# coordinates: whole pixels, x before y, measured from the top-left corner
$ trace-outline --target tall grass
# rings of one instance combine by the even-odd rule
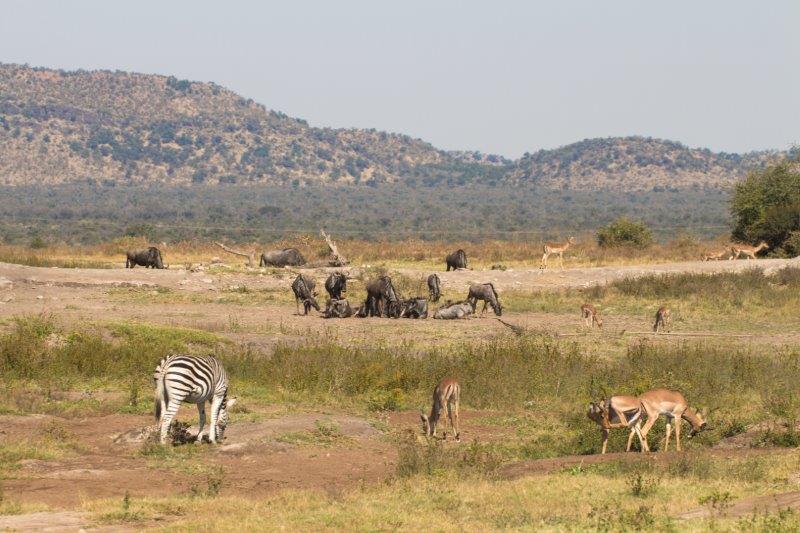
[[[462,385],[464,404],[477,408],[550,410],[567,422],[583,417],[584,403],[605,393],[637,394],[657,386],[682,390],[693,406],[721,407],[718,419],[746,423],[777,417],[799,419],[800,402],[783,402],[777,410],[775,397],[796,397],[793,385],[800,381],[800,359],[795,348],[766,354],[754,348],[695,342],[666,344],[643,341],[630,345],[625,356],[608,360],[580,350],[579,345],[537,336],[491,338],[487,342],[451,348],[434,348],[420,352],[401,347],[349,348],[327,340],[311,341],[298,346],[279,345],[271,356],[221,342],[209,334],[192,330],[113,324],[110,336],[91,327],[63,334],[48,317],[18,318],[10,331],[0,336],[0,370],[4,383],[24,382],[63,387],[95,381],[119,384],[124,390],[150,387],[152,372],[160,358],[176,351],[214,353],[225,363],[234,387],[252,394],[272,396],[283,393],[312,402],[338,402],[380,408],[416,408],[427,404],[433,385],[444,376],[458,377]]]

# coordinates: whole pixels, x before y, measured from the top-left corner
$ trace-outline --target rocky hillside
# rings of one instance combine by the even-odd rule
[[[725,185],[776,155],[768,152],[741,156],[689,149],[677,143],[639,138],[588,140],[555,150],[538,152],[515,161],[475,152],[444,152],[416,138],[371,130],[315,128],[303,121],[276,112],[212,83],[191,82],[163,76],[103,71],[63,71],[0,64],[0,184],[10,185],[94,182],[110,185],[129,183],[283,184],[296,186],[312,183],[350,183],[376,185],[384,182],[419,181],[427,185],[460,184],[478,180],[499,186],[532,182],[548,188],[643,190]]]

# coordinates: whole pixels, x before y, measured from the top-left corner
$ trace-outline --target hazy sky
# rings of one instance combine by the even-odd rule
[[[420,137],[441,148],[477,150],[511,156],[598,136],[643,135],[673,139],[690,145],[735,152],[769,148],[785,149],[800,142],[800,4],[799,0],[741,1],[486,1],[285,1],[281,2],[207,1],[5,1],[0,12],[0,61],[58,68],[115,69],[164,74],[201,81],[214,81],[268,106],[320,126],[377,128]]]

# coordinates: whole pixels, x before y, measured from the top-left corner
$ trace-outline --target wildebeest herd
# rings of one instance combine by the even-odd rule
[[[330,274],[324,284],[329,297],[322,313],[323,318],[376,317],[426,319],[429,313],[428,302],[438,302],[441,297],[441,281],[436,273],[427,276],[428,297],[416,296],[405,298],[401,296],[395,287],[390,276],[382,275],[366,282],[366,300],[354,308],[344,296],[347,285],[347,276],[342,272],[337,271]],[[466,318],[475,313],[478,301],[485,302],[481,314],[485,313],[487,306],[491,307],[497,316],[502,315],[502,308],[497,291],[492,283],[470,285],[466,300],[455,302],[447,301],[434,312],[433,319],[451,319]],[[304,274],[299,274],[292,284],[292,290],[295,297],[297,311],[299,315],[301,303],[303,308],[303,315],[307,315],[311,309],[322,310],[317,300],[316,282]]]

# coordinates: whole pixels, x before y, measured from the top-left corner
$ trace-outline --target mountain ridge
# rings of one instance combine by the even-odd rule
[[[541,150],[514,160],[473,151],[443,151],[424,141],[405,135],[368,129],[311,127],[306,121],[274,111],[214,83],[183,80],[170,76],[112,71],[67,71],[0,63],[0,185],[54,184],[90,181],[112,184],[260,184],[298,186],[309,185],[371,185],[402,182],[432,186],[479,182],[497,186],[533,186],[551,189],[595,190],[665,190],[704,187],[726,187],[749,172],[785,156],[781,151],[767,151],[736,154],[716,153],[706,149],[689,148],[677,142],[641,137],[614,137],[584,140],[552,150]]]

